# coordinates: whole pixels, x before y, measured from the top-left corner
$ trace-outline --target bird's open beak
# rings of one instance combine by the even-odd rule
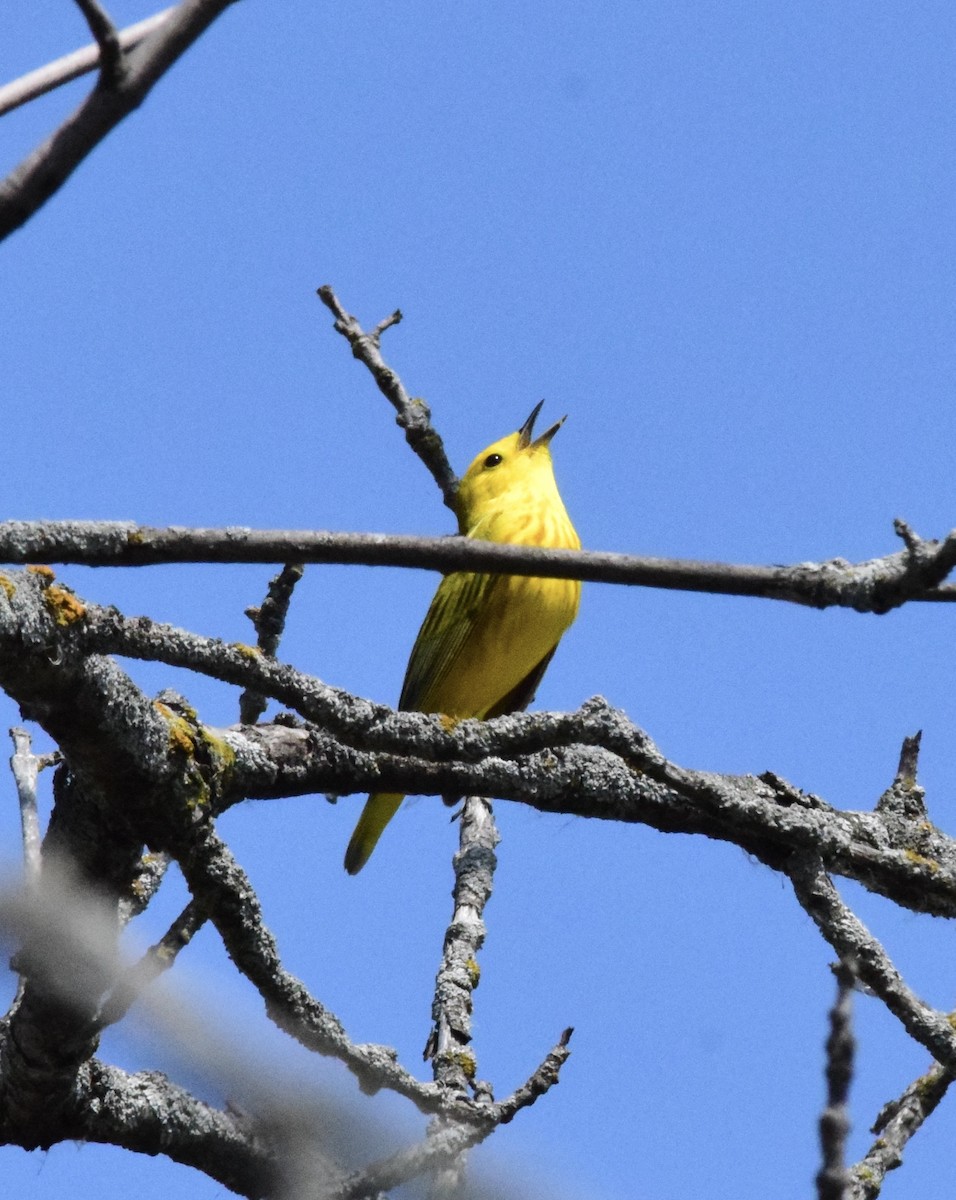
[[[518,449],[536,448],[543,445],[547,445],[566,419],[566,415],[540,435],[532,442],[532,434],[535,421],[545,401],[541,400],[535,407],[526,421],[518,432],[519,438]]]

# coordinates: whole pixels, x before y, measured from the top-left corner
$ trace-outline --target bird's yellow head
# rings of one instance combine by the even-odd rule
[[[500,534],[497,527],[502,518],[525,512],[531,513],[555,505],[564,513],[554,476],[549,443],[566,418],[561,419],[536,438],[532,438],[534,423],[543,405],[541,400],[519,430],[491,444],[474,459],[460,482],[456,503],[460,532],[468,536],[505,541],[525,539]]]

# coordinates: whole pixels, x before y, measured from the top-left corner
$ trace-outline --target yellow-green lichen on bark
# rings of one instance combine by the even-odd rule
[[[183,705],[184,716],[161,701],[154,701],[155,708],[163,717],[167,724],[170,752],[186,758],[185,782],[190,807],[205,806],[225,790],[226,781],[235,762],[235,753],[226,740],[213,734],[199,722],[195,710]]]
[[[904,855],[908,861],[915,865],[924,867],[932,873],[937,873],[941,869],[940,864],[936,861],[926,857],[911,849],[908,848],[904,850]]]

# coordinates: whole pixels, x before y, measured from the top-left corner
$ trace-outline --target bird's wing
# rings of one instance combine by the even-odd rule
[[[509,713],[520,712],[527,708],[533,700],[538,686],[557,648],[556,645],[519,683],[487,712],[485,720]]]
[[[431,697],[435,696],[474,630],[480,614],[486,610],[489,598],[502,577],[468,573],[455,573],[444,577],[436,592],[412,650],[399,703],[399,709],[410,711],[433,711]]]

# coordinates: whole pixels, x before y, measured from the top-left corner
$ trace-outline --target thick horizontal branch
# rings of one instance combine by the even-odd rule
[[[521,802],[544,812],[647,825],[660,831],[698,834],[738,845],[773,868],[784,871],[794,850],[818,854],[830,872],[858,881],[872,891],[915,911],[956,918],[956,842],[924,819],[903,823],[876,812],[841,811],[769,774],[734,776],[691,770],[667,761],[647,735],[600,698],[593,698],[574,713],[515,714],[486,722],[466,721],[447,735],[423,716],[403,713],[369,727],[369,741],[386,742],[401,721],[404,754],[380,752],[350,745],[322,730],[278,725],[210,732],[225,739],[236,756],[225,802],[327,791],[394,790],[409,794],[474,794]]]
[[[956,563],[956,531],[941,541],[923,541],[898,522],[898,532],[906,530],[906,549],[854,565],[841,559],[784,566],[761,566],[506,545],[459,537],[444,538],[314,531],[255,530],[247,528],[153,528],[132,523],[64,521],[36,522],[0,521],[0,563],[73,563],[94,566],[145,566],[175,563],[271,563],[294,562],[417,568],[445,572],[463,570],[579,579],[583,581],[767,598],[820,608],[838,606],[880,614],[911,600],[956,601],[956,587],[939,587]]]

